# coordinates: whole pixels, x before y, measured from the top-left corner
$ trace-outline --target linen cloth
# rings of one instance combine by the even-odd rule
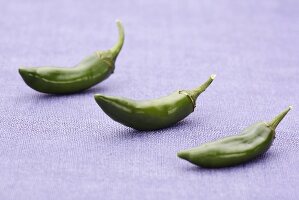
[[[0,6],[0,158],[0,200],[47,199],[145,199],[213,199],[299,199],[299,135],[298,131],[299,73],[299,2],[290,0],[248,1],[171,0],[150,1],[124,0],[79,1],[63,0],[41,1],[1,1]],[[213,73],[217,74],[215,81],[198,99],[195,112],[173,127],[151,132],[139,132],[112,121],[95,103],[92,95],[99,93],[142,100],[161,97],[180,89],[190,89],[203,83]],[[22,80],[18,72],[19,66],[73,66],[86,56],[96,51],[111,48],[118,38],[115,19],[121,19],[125,28],[126,37],[124,46],[116,62],[115,72],[110,78],[90,89],[78,94],[60,96],[41,94],[29,88]],[[237,133],[254,122],[270,120],[289,105],[295,106],[277,128],[276,140],[268,152],[256,160],[236,167],[208,170],[197,167],[176,157],[177,151],[199,145],[203,143]]]

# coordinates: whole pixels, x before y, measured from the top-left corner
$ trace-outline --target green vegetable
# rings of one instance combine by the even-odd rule
[[[163,128],[168,127],[178,122],[186,117],[195,110],[195,103],[198,96],[211,84],[215,77],[215,75],[211,75],[209,79],[203,84],[199,87],[192,90],[183,90],[175,92],[168,96],[153,100],[143,101],[137,101],[129,99],[109,96],[105,96],[100,94],[95,94],[95,99],[97,103],[107,115],[111,117],[114,120],[126,126],[131,127],[138,130],[154,130]]]
[[[119,33],[119,38],[117,43],[114,47],[109,50],[103,51],[98,51],[94,53],[86,58],[73,68],[45,67],[20,68],[19,72],[26,84],[33,89],[37,91],[45,93],[60,94],[73,93],[81,91],[87,89],[104,80],[110,76],[113,72],[115,68],[115,62],[118,55],[123,45],[124,41],[124,30],[122,25],[120,21],[116,21]]]
[[[207,143],[195,148],[178,152],[177,156],[199,166],[209,168],[216,168],[232,166],[246,162],[266,152],[270,147],[275,137],[275,130],[280,122],[290,110],[292,107],[290,106],[285,110],[278,115],[271,121],[267,123],[265,122],[259,122],[252,125],[245,129],[240,135],[227,137],[216,141]]]

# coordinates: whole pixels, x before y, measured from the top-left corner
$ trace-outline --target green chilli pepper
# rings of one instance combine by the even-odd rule
[[[114,120],[126,126],[131,127],[135,129],[144,131],[147,130],[154,130],[168,127],[178,122],[186,117],[194,111],[197,97],[211,84],[215,77],[215,75],[211,75],[209,79],[203,84],[199,87],[192,90],[184,90],[178,91],[173,93],[168,96],[153,100],[143,101],[137,101],[129,99],[123,98],[118,97],[106,96],[99,94],[95,94],[95,99],[97,103],[107,115],[111,117]]]
[[[75,93],[87,89],[104,80],[110,76],[114,72],[116,59],[123,45],[124,41],[124,30],[122,25],[120,21],[116,21],[118,28],[119,33],[119,37],[118,41],[113,48],[105,51],[97,51],[91,55],[87,57],[77,65],[71,68],[47,67],[20,68],[19,72],[26,84],[33,89],[37,91],[45,93],[60,94]]]
[[[231,166],[243,163],[248,161],[266,152],[270,147],[275,137],[275,130],[278,125],[292,107],[290,105],[288,108],[275,117],[272,121],[268,122],[259,122],[254,124],[243,130],[240,135],[227,137],[216,141],[207,143],[195,148],[178,152],[178,157],[186,160],[196,165],[207,168],[218,168]]]

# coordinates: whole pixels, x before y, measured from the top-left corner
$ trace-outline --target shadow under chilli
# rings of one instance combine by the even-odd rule
[[[45,100],[57,98],[74,97],[85,96],[89,95],[91,99],[92,97],[93,99],[93,95],[97,93],[102,93],[108,90],[108,88],[107,87],[99,86],[97,87],[93,87],[86,90],[84,90],[80,92],[73,93],[67,94],[50,94],[42,93],[34,91],[32,92],[34,92],[31,97],[35,97],[39,99],[40,100]]]
[[[242,168],[251,168],[255,166],[260,166],[260,165],[268,162],[276,158],[277,156],[277,155],[270,151],[264,154],[259,156],[252,160],[245,163],[233,166],[220,168],[205,168],[198,166],[195,165],[191,163],[187,163],[182,167],[184,171],[192,172],[196,172],[213,171],[229,171]]]
[[[139,131],[132,128],[127,128],[124,130],[120,131],[120,132],[118,135],[125,140],[129,140],[135,138],[150,137],[148,136],[163,134],[163,135],[167,133],[170,134],[174,134],[173,132],[176,130],[181,129],[187,127],[189,127],[192,123],[190,120],[186,119],[184,120],[183,120],[170,127],[167,127],[162,129],[151,131]]]

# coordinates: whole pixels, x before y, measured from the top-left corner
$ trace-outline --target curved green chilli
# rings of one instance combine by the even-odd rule
[[[119,33],[119,37],[118,41],[113,48],[105,51],[97,51],[91,55],[87,57],[77,65],[71,68],[49,67],[43,67],[21,68],[20,67],[19,72],[26,84],[33,89],[37,91],[45,93],[60,94],[73,93],[81,91],[89,88],[102,81],[106,79],[114,72],[116,59],[123,45],[124,41],[124,30],[122,25],[120,21],[116,21]]]
[[[275,137],[275,130],[277,126],[280,122],[290,110],[292,107],[290,106],[285,110],[275,117],[272,121],[268,122],[259,122],[254,124],[243,130],[241,134],[236,136],[232,136],[204,144],[198,147],[178,152],[178,157],[186,160],[196,165],[207,168],[216,168],[232,166],[246,162],[266,152],[270,147]]]
[[[190,90],[184,90],[178,91],[173,93],[168,96],[157,99],[145,101],[137,101],[129,99],[123,98],[118,97],[106,96],[99,94],[95,94],[95,99],[97,103],[107,115],[111,117],[114,120],[126,126],[131,127],[135,129],[144,131],[147,130],[154,130],[163,128],[168,127],[174,124],[188,116],[188,115],[194,111],[197,97],[211,84],[215,77],[215,75],[211,75],[209,79],[203,84],[197,88]]]

